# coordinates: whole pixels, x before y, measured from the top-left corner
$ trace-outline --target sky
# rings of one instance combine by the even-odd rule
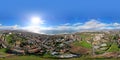
[[[119,5],[120,0],[0,0],[0,29],[21,29],[30,31],[38,33],[65,33],[74,32],[78,32],[82,30],[93,30],[110,29],[120,29],[120,3]]]

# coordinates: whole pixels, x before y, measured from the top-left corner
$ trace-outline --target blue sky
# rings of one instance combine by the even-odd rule
[[[54,28],[57,28],[63,26],[64,24],[66,28],[71,27],[69,26],[73,27],[73,24],[74,25],[79,23],[80,25],[78,26],[84,26],[85,28],[85,24],[88,22],[92,22],[90,21],[100,24],[104,24],[108,25],[101,28],[107,29],[108,28],[113,29],[117,28],[118,30],[120,23],[120,3],[119,5],[120,0],[1,0],[0,3],[0,22],[1,26],[19,26],[21,28],[27,28],[30,23],[30,18],[34,17],[35,16],[40,17],[40,19],[44,21],[44,24],[41,24],[37,26],[44,28],[43,30],[47,28],[54,30]],[[71,28],[67,30],[69,30],[74,29],[72,28]],[[79,27],[80,30],[83,27]],[[117,27],[113,25],[115,25],[116,23]],[[36,28],[39,29],[40,31],[40,28]],[[73,28],[75,29],[77,29],[77,28]],[[92,26],[87,26],[90,27]],[[101,27],[100,25],[99,27]],[[95,29],[94,27],[93,29]]]

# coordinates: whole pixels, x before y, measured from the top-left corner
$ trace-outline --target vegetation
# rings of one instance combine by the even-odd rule
[[[46,52],[43,56],[44,58],[53,57],[49,52],[47,54]]]
[[[54,58],[43,58],[38,56],[34,56],[32,55],[30,56],[13,56],[12,58],[8,57],[10,58],[3,58],[5,59],[1,58],[0,60],[59,60],[56,58],[52,59]],[[95,58],[97,59],[90,58],[90,56],[85,57],[87,56],[83,56],[79,58],[75,58],[65,59],[61,59],[64,60],[89,60],[87,59],[92,60],[120,60],[116,58],[107,59],[103,58]]]
[[[79,42],[78,41],[74,42],[74,45],[77,46],[81,46],[87,48],[91,48],[93,46],[91,44],[84,40]]]
[[[42,51],[49,49],[50,48],[46,48],[46,46],[51,48],[52,50],[51,45],[54,49],[54,46],[56,50],[55,51],[59,52],[63,51],[64,52],[64,50],[68,53],[72,53],[68,51],[70,51],[70,48],[75,47],[74,48],[74,55],[77,52],[78,53],[83,57],[76,58],[72,58],[67,60],[87,60],[89,58],[91,58],[91,59],[88,60],[93,60],[92,58],[91,55],[93,54],[90,54],[86,53],[87,50],[91,51],[88,53],[91,53],[93,47],[91,43],[87,43],[89,42],[87,41],[91,42],[92,38],[94,38],[94,33],[90,34],[92,33],[82,33],[80,34],[79,34],[81,38],[79,39],[81,40],[77,40],[73,42],[73,47],[71,44],[70,46],[72,46],[72,47],[67,46],[67,44],[65,45],[66,44],[62,42],[66,42],[66,40],[61,42],[56,42],[56,40],[52,39],[48,39],[49,42],[47,43],[41,43],[45,46],[39,45],[40,44],[39,42],[38,44],[37,39],[42,39],[38,37],[40,36],[36,37],[34,35],[34,38],[31,36],[29,37],[29,40],[27,40],[25,35],[25,37],[17,35],[13,34],[9,34],[5,36],[6,41],[4,42],[8,41],[6,42],[11,45],[13,47],[15,47],[13,46],[14,44],[15,46],[16,47],[20,47],[19,48],[13,48],[16,49],[17,49],[19,50],[18,51],[23,49],[26,52],[25,53],[27,52],[28,54],[24,55],[25,56],[20,56],[16,55],[12,56],[12,59],[11,57],[7,57],[3,59],[1,57],[0,60],[2,59],[3,60],[58,60],[57,58],[53,56],[48,52],[44,54],[44,51],[42,55],[42,52],[40,56],[40,54],[36,54],[40,51],[38,50],[36,50],[34,54],[29,54],[28,52],[28,49],[26,48],[31,48],[32,51],[32,49],[35,50],[36,46],[40,46],[40,47],[42,46],[41,52]],[[102,35],[105,36],[101,38],[99,42],[100,42],[100,43],[98,51],[93,49],[94,50],[93,52],[97,55],[101,55],[106,52],[119,52],[120,50],[120,48],[118,48],[117,39],[118,41],[119,35],[116,34],[115,36],[113,35],[114,36],[110,35]],[[1,49],[0,50],[0,55],[1,53],[0,57],[1,55],[5,56],[7,55],[6,51],[8,50],[3,48]],[[64,48],[58,47],[61,45],[59,44],[64,45]],[[100,47],[101,48],[108,48],[104,50],[105,49],[101,50],[103,49],[100,50]],[[103,45],[105,44],[108,46],[101,46],[103,43]],[[97,60],[105,60],[103,59],[94,59]],[[32,39],[35,39],[36,41],[33,41]],[[77,50],[76,46],[79,47]],[[101,40],[105,40],[104,42]],[[84,53],[85,50],[86,55]],[[23,48],[21,49],[18,49],[20,48],[21,48]],[[68,47],[68,49],[66,48],[67,47]],[[84,48],[86,49],[81,49]],[[62,53],[64,54],[66,53]],[[99,38],[99,35],[98,36]],[[28,42],[29,41],[29,44]],[[81,47],[83,48],[80,48]],[[30,39],[31,38],[31,40]]]
[[[113,43],[109,49],[108,48],[107,52],[116,52],[120,50],[118,47],[118,44],[117,43]]]
[[[6,50],[6,48],[2,48],[1,50],[0,48],[0,54],[5,55],[6,55],[7,48]]]
[[[14,56],[11,58],[3,58],[5,59],[1,58],[1,60],[42,60],[44,59],[37,56]]]
[[[79,36],[83,39],[81,40],[85,40],[92,39],[90,38],[94,36],[90,34],[92,33],[80,33]]]
[[[6,35],[5,38],[8,43],[8,44],[12,45],[17,41],[21,41],[19,42],[24,43],[26,41],[24,37],[21,37],[14,34],[8,34],[10,35]]]
[[[0,48],[0,52],[6,52],[6,48],[2,48],[1,50]]]
[[[13,36],[15,35],[8,35],[5,37],[8,43],[11,44],[15,41],[13,41]]]

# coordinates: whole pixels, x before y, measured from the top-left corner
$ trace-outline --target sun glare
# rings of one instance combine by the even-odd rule
[[[34,26],[39,25],[44,23],[44,21],[39,17],[34,16],[36,17],[31,17],[31,25]]]
[[[30,22],[28,26],[25,28],[29,31],[33,31],[31,32],[39,33],[40,31],[41,26],[42,28],[42,24],[44,24],[44,20],[42,20],[42,18],[38,16],[34,16],[30,17]]]

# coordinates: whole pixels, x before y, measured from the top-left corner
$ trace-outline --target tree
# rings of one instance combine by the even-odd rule
[[[115,34],[113,38],[115,40],[119,39],[119,34]]]

